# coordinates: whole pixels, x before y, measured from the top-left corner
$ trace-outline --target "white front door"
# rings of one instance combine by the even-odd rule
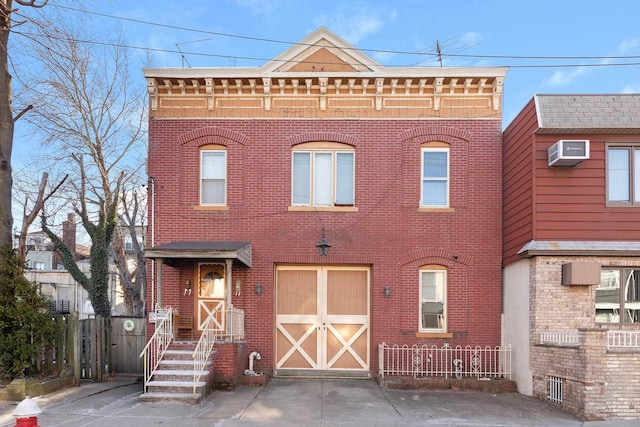
[[[212,321],[213,330],[225,333],[225,317],[224,312],[226,305],[225,301],[226,293],[226,283],[225,264],[215,263],[201,263],[198,267],[198,288],[196,314],[197,329],[202,330],[209,319],[213,320]]]

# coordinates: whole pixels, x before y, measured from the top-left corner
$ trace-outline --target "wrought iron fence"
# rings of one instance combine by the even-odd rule
[[[494,347],[468,346],[464,347],[460,346],[452,347],[446,344],[442,346],[394,345],[390,346],[383,342],[379,346],[379,373],[381,377],[394,375],[401,376],[425,377],[430,376],[442,376],[446,378],[461,378],[465,377],[486,378],[511,378],[511,345]]]

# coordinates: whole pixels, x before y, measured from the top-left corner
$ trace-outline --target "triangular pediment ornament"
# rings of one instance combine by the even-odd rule
[[[383,66],[360,51],[341,38],[324,27],[320,27],[301,41],[291,47],[260,68],[262,73],[281,72],[374,72],[383,70]]]

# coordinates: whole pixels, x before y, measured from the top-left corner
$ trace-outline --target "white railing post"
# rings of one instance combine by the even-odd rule
[[[147,384],[157,368],[166,350],[174,337],[173,318],[173,311],[171,307],[166,308],[168,309],[158,310],[155,314],[156,328],[154,333],[142,351],[139,357],[143,358],[143,390],[146,394],[147,388]]]

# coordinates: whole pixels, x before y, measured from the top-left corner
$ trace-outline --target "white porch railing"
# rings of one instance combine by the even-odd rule
[[[227,328],[226,334],[222,336],[232,342],[235,340],[240,340],[244,339],[245,335],[244,322],[245,315],[244,310],[232,306],[226,310]]]
[[[211,317],[209,317],[206,322],[197,345],[193,353],[194,365],[194,382],[193,387],[194,393],[196,392],[197,384],[200,379],[205,368],[206,368],[207,362],[211,354],[216,338],[216,332],[212,326],[213,321]]]
[[[575,346],[579,345],[579,333],[576,329],[572,331],[545,331],[541,333],[540,344],[549,344],[571,346]]]
[[[640,349],[640,331],[609,330],[607,333],[607,349],[616,348],[616,349],[629,348]]]
[[[173,311],[171,307],[156,312],[156,328],[154,333],[141,353],[139,357],[143,358],[143,365],[144,391],[146,394],[147,388],[147,384],[150,379],[157,368],[166,350],[174,337],[173,316]]]
[[[464,347],[458,346],[453,348],[446,344],[442,347],[424,345],[420,346],[396,345],[390,346],[385,343],[381,343],[378,348],[379,352],[379,377],[394,375],[419,377],[432,376],[456,377],[495,378],[511,378],[511,345],[492,347],[468,346]]]

